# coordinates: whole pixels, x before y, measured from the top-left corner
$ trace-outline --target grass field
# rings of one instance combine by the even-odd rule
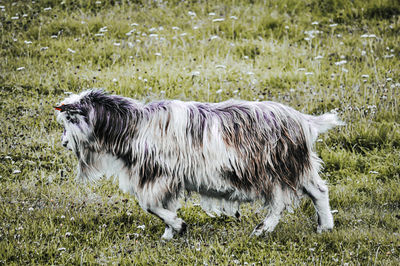
[[[127,264],[216,265],[287,264],[400,265],[400,109],[400,5],[397,0],[361,1],[329,0],[213,1],[49,1],[13,1],[1,0],[0,8],[0,264]],[[56,123],[53,106],[71,92],[79,92],[88,88],[104,88],[108,91],[145,101],[165,98],[217,102],[232,98],[250,100],[275,100],[312,115],[335,110],[347,124],[321,136],[315,148],[325,163],[322,175],[329,183],[331,203],[336,226],[332,232],[317,234],[315,214],[311,201],[306,200],[292,213],[286,213],[273,233],[252,239],[249,235],[266,213],[255,205],[242,205],[242,221],[226,217],[210,218],[196,204],[196,196],[184,203],[179,215],[189,224],[188,233],[169,242],[159,240],[164,228],[161,221],[141,210],[134,198],[119,191],[118,185],[106,180],[95,185],[85,186],[74,183],[76,158],[60,145],[62,127]]]

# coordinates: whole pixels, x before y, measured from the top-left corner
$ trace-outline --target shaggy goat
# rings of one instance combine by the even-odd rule
[[[330,211],[328,189],[325,183],[319,176],[321,161],[313,150],[313,146],[318,134],[341,124],[336,115],[332,114],[313,116],[303,114],[291,108],[275,102],[252,102],[232,100],[219,103],[184,102],[175,100],[154,102],[146,104],[127,98],[108,94],[100,90],[90,90],[69,97],[56,107],[58,121],[65,126],[61,144],[75,152],[78,159],[78,172],[77,179],[93,181],[104,176],[115,176],[119,181],[119,186],[123,191],[133,193],[143,209],[161,218],[167,226],[162,238],[171,239],[176,232],[181,233],[186,229],[186,225],[182,219],[178,218],[176,212],[179,207],[179,199],[184,195],[184,191],[200,193],[201,205],[207,213],[225,214],[239,217],[239,203],[260,200],[269,210],[267,217],[253,231],[254,235],[273,231],[279,220],[282,212],[305,195],[311,198],[315,206],[318,218],[318,232],[333,229],[333,218]]]

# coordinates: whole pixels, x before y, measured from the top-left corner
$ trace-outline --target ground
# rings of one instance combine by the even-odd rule
[[[385,264],[398,265],[400,261],[400,132],[399,126],[400,74],[400,3],[395,0],[367,1],[328,0],[232,1],[49,1],[2,1],[0,5],[0,218],[0,264],[181,264],[233,265],[238,264]],[[316,233],[317,222],[311,200],[306,200],[292,213],[286,213],[274,232],[260,237],[250,237],[251,232],[266,213],[256,205],[242,205],[243,218],[239,221],[228,217],[210,218],[197,205],[196,197],[184,202],[179,214],[189,224],[188,233],[169,242],[160,241],[164,226],[160,220],[140,209],[134,198],[119,191],[118,185],[106,180],[94,185],[79,185],[74,181],[76,158],[61,146],[62,127],[56,123],[53,107],[71,92],[79,92],[89,88],[104,88],[108,91],[147,102],[163,98],[216,102],[232,98],[258,101],[271,100],[287,104],[305,113],[314,114],[335,111],[348,124],[320,136],[315,149],[325,162],[322,177],[328,181],[335,226],[332,232]]]

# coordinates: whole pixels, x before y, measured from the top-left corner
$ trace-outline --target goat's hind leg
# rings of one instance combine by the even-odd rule
[[[320,233],[324,231],[330,230],[334,227],[333,217],[331,213],[329,201],[328,187],[325,183],[320,177],[318,173],[313,173],[312,179],[306,182],[303,186],[303,191],[306,195],[310,197],[315,207],[317,213],[318,219],[318,225],[317,232]]]

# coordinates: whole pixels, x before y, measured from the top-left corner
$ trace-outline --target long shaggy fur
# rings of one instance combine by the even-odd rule
[[[239,217],[239,203],[260,200],[271,210],[266,218],[253,232],[256,236],[265,231],[272,231],[278,222],[281,212],[304,195],[308,195],[314,202],[318,215],[319,231],[333,228],[333,221],[329,206],[328,189],[318,174],[321,162],[313,150],[313,145],[319,134],[341,123],[333,113],[320,116],[305,115],[291,108],[275,102],[251,102],[231,100],[219,103],[207,103],[174,101],[162,101],[145,104],[127,98],[109,94],[98,90],[90,90],[77,95],[73,95],[66,99],[56,108],[58,121],[64,125],[63,145],[74,151],[78,159],[78,180],[96,180],[105,175],[118,177],[120,189],[135,195],[143,209],[161,218],[167,224],[163,238],[171,238],[175,233],[185,230],[185,223],[175,215],[184,191],[200,193],[202,208],[211,215],[225,214]]]

